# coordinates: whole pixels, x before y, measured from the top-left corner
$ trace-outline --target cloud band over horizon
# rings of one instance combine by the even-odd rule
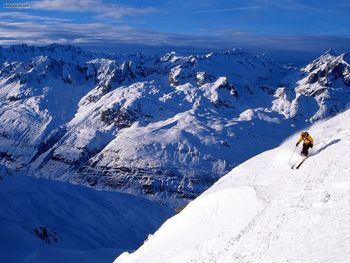
[[[204,8],[189,12],[189,14],[214,17],[219,20],[214,26],[205,27],[207,22],[204,16],[202,21],[193,20],[193,23],[198,23],[199,27],[190,30],[185,27],[180,27],[181,21],[177,22],[179,26],[175,30],[169,27],[174,24],[170,20],[175,18],[170,16],[167,10],[163,10],[158,6],[134,6],[99,0],[73,0],[68,3],[62,0],[27,1],[29,8],[18,9],[2,8],[0,14],[0,45],[9,45],[23,43],[33,45],[43,45],[52,43],[71,44],[93,47],[94,46],[113,51],[113,46],[128,45],[151,47],[171,47],[215,50],[229,49],[237,47],[245,49],[268,50],[323,51],[330,48],[341,51],[349,50],[350,44],[350,38],[348,33],[338,34],[315,32],[311,34],[291,32],[280,33],[267,30],[255,30],[234,24],[223,24],[219,22],[224,12],[229,20],[234,15],[226,13],[238,12],[235,16],[239,17],[241,21],[247,20],[246,24],[256,20],[257,11],[261,12],[263,8],[262,1],[249,1],[252,5],[239,5],[235,7],[215,8],[210,9]],[[189,15],[178,13],[177,17],[182,15],[182,19],[193,19]],[[170,24],[170,26],[162,28],[160,22]],[[147,18],[151,22],[146,22]]]

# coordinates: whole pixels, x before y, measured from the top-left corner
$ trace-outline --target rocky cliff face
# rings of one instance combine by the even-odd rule
[[[350,100],[349,73],[349,55],[343,54],[338,56],[329,52],[302,68],[280,66],[262,55],[251,56],[239,50],[203,55],[181,56],[171,53],[160,56],[146,56],[141,54],[126,56],[95,54],[70,46],[53,45],[44,47],[30,47],[23,45],[0,49],[0,164],[11,169],[23,170],[33,175],[81,183],[95,187],[112,189],[162,198],[188,199],[196,196],[236,165],[256,154],[277,145],[288,135],[303,127],[309,122],[326,117],[346,108]]]

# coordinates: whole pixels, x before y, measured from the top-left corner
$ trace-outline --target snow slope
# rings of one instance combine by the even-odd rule
[[[167,218],[173,213],[170,209],[150,201],[125,194],[95,190],[90,188],[44,179],[18,175],[11,176],[0,166],[1,175],[0,182],[0,262],[51,262],[110,262],[125,249],[131,251],[136,249],[146,239],[148,234],[154,231]]]
[[[182,212],[165,222],[149,241],[132,254],[124,253],[116,259],[114,263],[147,262],[252,262],[256,263],[265,262],[350,262],[350,256],[350,176],[349,156],[350,152],[350,109],[332,118],[314,125],[308,130],[315,140],[312,156],[297,170],[291,170],[289,162],[298,134],[287,139],[280,147],[263,153],[247,161],[234,169],[186,207]],[[295,155],[291,163],[297,162],[300,157]]]

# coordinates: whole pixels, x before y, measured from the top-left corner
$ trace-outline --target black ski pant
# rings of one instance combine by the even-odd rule
[[[312,148],[312,144],[305,144],[304,142],[303,147],[301,153],[302,155],[307,156],[308,156],[309,147],[310,148]]]

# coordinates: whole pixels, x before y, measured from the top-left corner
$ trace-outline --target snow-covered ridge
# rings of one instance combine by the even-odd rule
[[[226,52],[203,55],[179,56],[173,53],[160,56],[132,55],[103,55],[85,51],[73,46],[52,45],[44,47],[30,47],[21,45],[0,49],[0,164],[12,169],[22,170],[32,175],[70,181],[100,188],[106,188],[162,198],[192,199],[235,166],[265,150],[278,145],[284,138],[312,121],[326,117],[345,109],[350,100],[348,82],[349,66],[346,54],[336,56],[328,53],[301,69],[280,66],[262,55],[252,56],[238,49]],[[329,65],[325,75],[320,81],[310,84],[308,80],[312,74],[323,68]]]
[[[337,116],[314,125],[308,130],[315,140],[311,155],[298,170],[291,170],[291,164],[301,161],[298,153],[291,158],[299,133],[293,135],[277,148],[263,153],[239,165],[186,207],[182,212],[165,222],[145,244],[132,254],[125,253],[116,259],[114,263],[170,262],[258,262],[350,262],[350,228],[348,223],[350,219],[350,185],[348,157],[350,153],[350,122],[350,109]]]

